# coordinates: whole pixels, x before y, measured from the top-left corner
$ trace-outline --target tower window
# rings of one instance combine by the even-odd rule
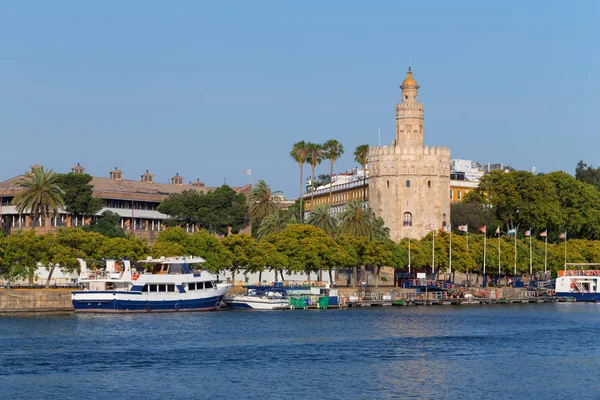
[[[410,188],[411,185],[410,180],[407,180],[406,183],[406,187],[409,188]]]
[[[427,183],[428,188],[431,188],[431,182],[430,179]]]
[[[412,214],[409,212],[405,212],[403,215],[403,226],[412,226]]]
[[[389,184],[389,179],[387,182],[387,187],[388,189],[390,185]]]
[[[408,99],[408,95],[406,95],[403,97],[407,100]]]

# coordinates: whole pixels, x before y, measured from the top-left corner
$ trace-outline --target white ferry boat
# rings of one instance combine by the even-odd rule
[[[215,276],[206,271],[196,270],[194,266],[206,261],[199,257],[162,257],[158,259],[151,258],[138,262],[134,267],[128,259],[115,260],[87,261],[80,258],[81,272],[78,280],[79,290],[72,292],[72,302],[76,312],[106,312],[115,313],[126,312],[189,311],[212,310],[220,307],[222,298],[232,286],[227,284],[217,284]],[[92,264],[103,263],[105,269],[89,268],[88,263]]]
[[[289,299],[285,290],[271,287],[265,287],[263,288],[249,288],[246,294],[242,295],[228,295],[223,298],[223,302],[227,304],[230,308],[237,309],[275,310],[289,308]]]
[[[555,296],[572,297],[577,301],[590,302],[600,301],[600,270],[559,270],[555,285]]]

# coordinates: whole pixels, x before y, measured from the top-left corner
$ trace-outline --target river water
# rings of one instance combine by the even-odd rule
[[[408,307],[392,307],[339,310],[307,310],[260,312],[247,311],[122,315],[90,315],[72,314],[0,316],[0,399],[365,399],[419,398],[424,399],[600,399],[600,351],[598,345],[600,329],[600,304],[524,304],[517,305]]]

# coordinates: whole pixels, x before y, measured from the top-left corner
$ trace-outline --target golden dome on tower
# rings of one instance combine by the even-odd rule
[[[411,68],[409,67],[406,78],[403,82],[401,86],[401,87],[408,86],[418,86],[417,82],[413,79],[412,74]]]

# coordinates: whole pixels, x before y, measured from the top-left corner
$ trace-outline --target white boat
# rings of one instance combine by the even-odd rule
[[[228,295],[223,298],[223,302],[233,309],[245,309],[268,310],[286,309],[289,308],[289,299],[285,290],[271,287],[267,287],[263,288],[256,288],[248,289],[247,293],[243,295]]]
[[[117,260],[109,259],[98,261],[87,261],[80,258],[81,272],[78,280],[79,290],[72,292],[72,302],[76,312],[106,312],[117,313],[124,312],[189,311],[212,310],[220,307],[223,297],[232,285],[217,283],[215,276],[206,271],[195,269],[195,266],[206,261],[199,257],[162,257],[158,259],[149,258],[133,265],[126,259]],[[102,264],[104,268],[88,268],[88,262],[95,265]]]
[[[572,297],[577,301],[590,302],[600,301],[600,270],[568,270],[559,270],[555,283],[555,296]]]

